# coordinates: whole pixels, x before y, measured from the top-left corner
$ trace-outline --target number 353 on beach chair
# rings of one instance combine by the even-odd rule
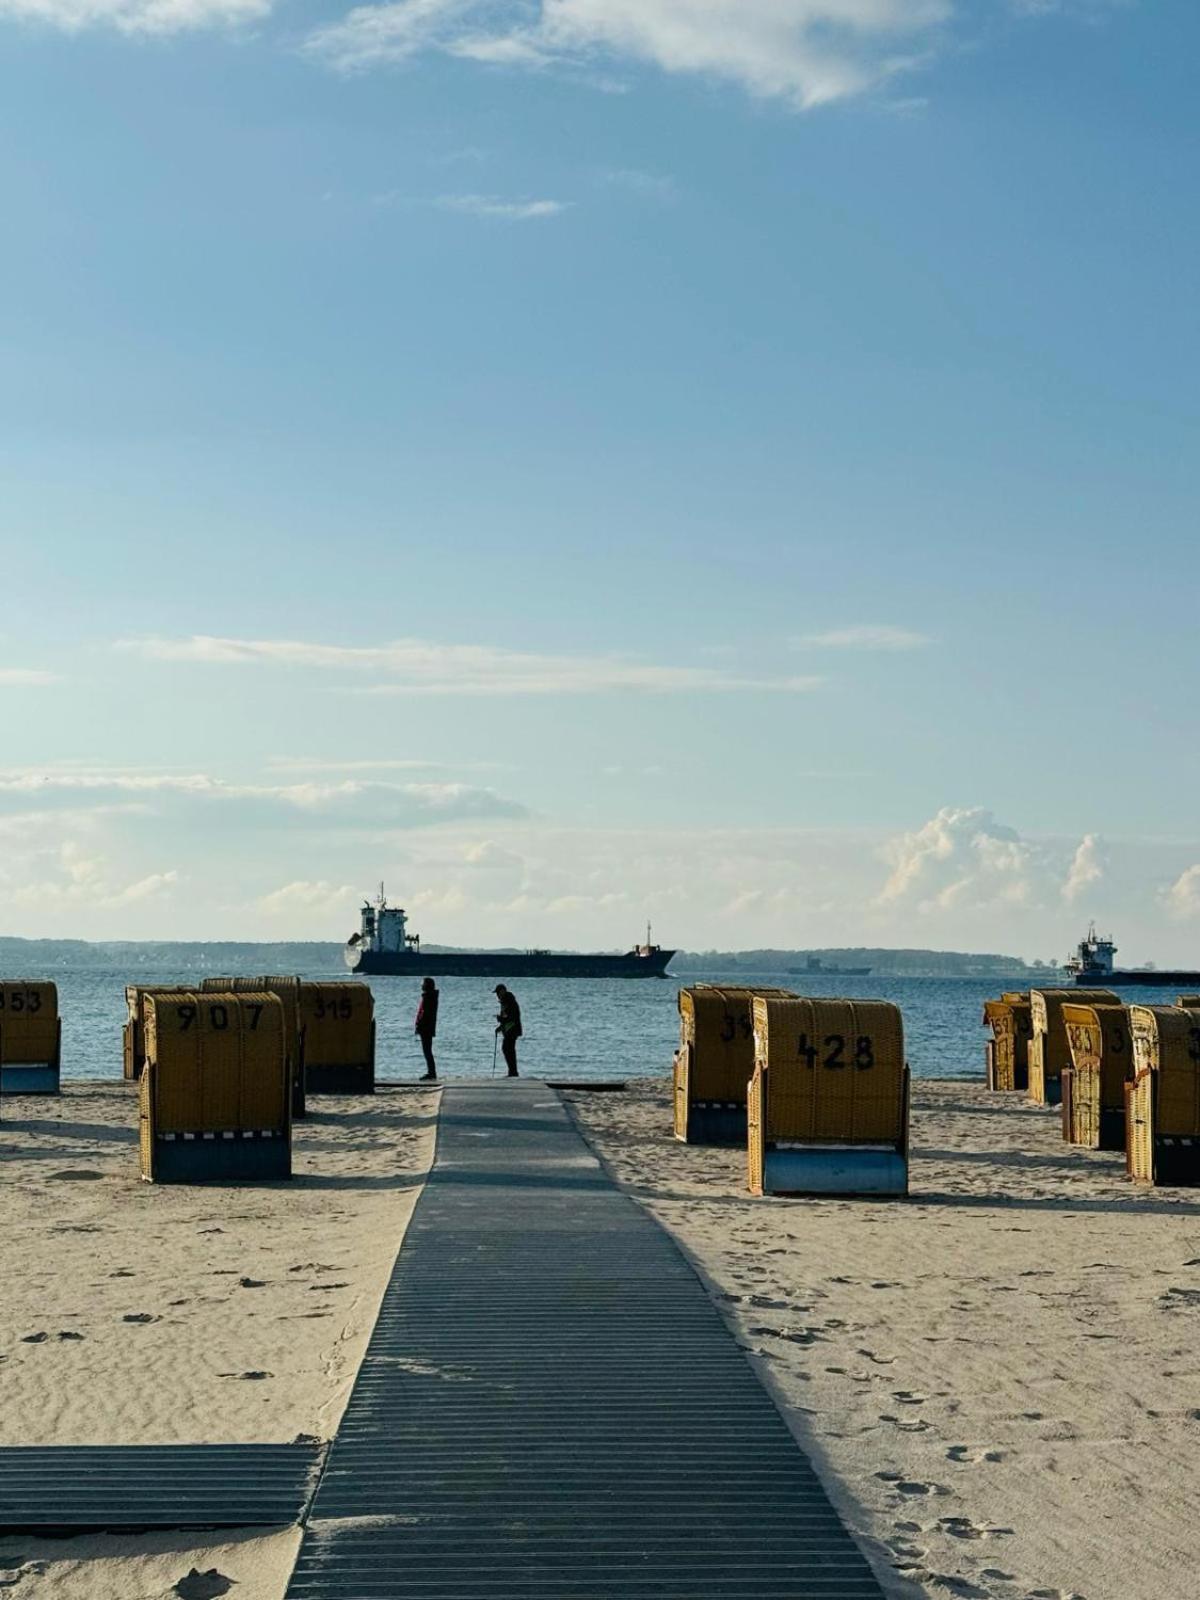
[[[826,1194],[905,1195],[908,1188],[909,1071],[905,1061],[902,1015],[893,1003],[821,999],[781,999],[758,996],[753,1005],[755,1061],[747,1101],[749,1189],[756,1194]]]
[[[52,982],[0,980],[0,1090],[6,1093],[58,1094],[60,1086],[61,1028],[58,1010],[56,985]]]
[[[754,1064],[752,1001],[756,995],[785,997],[792,993],[782,989],[758,989],[701,984],[679,990],[680,1044],[674,1059],[674,1136],[691,1144],[740,1146],[745,1143],[747,1086]]]
[[[291,1176],[290,1084],[283,1005],[275,994],[206,992],[195,994],[146,995],[143,1000],[145,1062],[139,1081],[139,1128],[142,1177],[148,1181],[186,1183],[286,1178]]]

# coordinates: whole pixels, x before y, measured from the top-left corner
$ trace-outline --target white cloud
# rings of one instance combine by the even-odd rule
[[[260,19],[270,13],[272,0],[0,0],[0,17],[28,23],[38,23],[65,32],[77,32],[96,27],[110,28],[129,35],[166,35],[212,28],[230,28]]]
[[[335,912],[358,903],[361,898],[360,891],[351,885],[336,885],[324,880],[314,881],[296,880],[260,897],[256,903],[258,909],[271,916],[284,916],[291,917],[313,913]]]
[[[1200,863],[1187,867],[1166,890],[1163,897],[1172,917],[1180,921],[1190,920],[1200,914]]]
[[[312,782],[278,785],[238,785],[204,774],[40,773],[0,776],[0,814],[25,815],[50,811],[88,813],[132,810],[184,820],[198,820],[209,826],[227,818],[248,825],[394,829],[415,828],[444,822],[524,817],[527,809],[487,789],[456,782],[387,783],[346,780],[335,783]]]
[[[0,687],[41,687],[61,681],[58,675],[47,671],[35,669],[8,667],[0,667]]]
[[[508,200],[493,196],[474,194],[448,194],[439,197],[436,203],[441,209],[479,218],[512,221],[524,221],[541,219],[561,214],[569,208],[569,203],[550,199]]]
[[[127,880],[116,874],[105,856],[93,853],[78,840],[67,838],[52,848],[40,848],[25,856],[22,864],[33,870],[16,882],[10,869],[0,874],[0,905],[24,912],[33,907],[39,912],[84,909],[89,913],[99,910],[118,910],[168,898],[181,880],[178,870],[159,871]]]
[[[1098,835],[1086,834],[1077,848],[1071,862],[1063,888],[1063,898],[1072,905],[1090,888],[1104,879],[1107,864],[1105,848]]]
[[[381,695],[440,694],[503,695],[588,694],[619,690],[660,693],[768,690],[793,693],[811,690],[822,681],[814,676],[746,677],[714,668],[680,667],[634,663],[618,657],[540,655],[484,646],[443,645],[406,638],[383,646],[336,646],[296,641],[256,641],[193,635],[185,639],[153,638],[122,642],[117,646],[152,659],[223,665],[275,666],[391,673],[396,681],[369,685],[359,692]]]
[[[924,647],[933,642],[928,636],[916,631],[889,625],[860,624],[832,630],[800,636],[794,642],[798,648],[812,648],[878,651],[905,651]]]
[[[1021,905],[1031,899],[1040,862],[1038,847],[1022,838],[1016,830],[997,823],[991,812],[982,808],[943,808],[918,830],[898,836],[884,850],[892,869],[876,903],[880,906],[909,906],[920,914],[955,909],[971,909],[1002,904]]]
[[[486,62],[541,66],[551,62],[592,71],[608,62],[645,64],[670,73],[698,74],[735,84],[755,96],[781,98],[804,109],[860,93],[913,63],[953,15],[953,0],[396,0],[353,8],[341,22],[317,31],[307,48],[343,72],[403,61],[428,50]]]

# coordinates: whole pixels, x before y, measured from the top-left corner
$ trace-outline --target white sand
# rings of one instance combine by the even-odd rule
[[[0,1144],[0,1444],[288,1442],[303,1433],[326,1441],[336,1431],[400,1243],[432,1157],[438,1095],[425,1089],[387,1089],[369,1101],[322,1095],[295,1129],[293,1182],[220,1187],[144,1185],[138,1173],[135,1092],[125,1084],[68,1085],[61,1099],[4,1096]],[[44,1595],[132,1599],[170,1595],[192,1567],[236,1578],[236,1600],[273,1600],[283,1592],[299,1535],[281,1530],[199,1549],[182,1537],[0,1542],[0,1591],[10,1582],[19,1600]]]
[[[669,1229],[693,1258],[781,1402],[892,1596],[1010,1600],[1193,1600],[1200,1591],[1200,1525],[1193,1479],[1200,1454],[1200,1190],[1144,1190],[1126,1182],[1122,1156],[1074,1150],[1061,1142],[1056,1115],[966,1083],[915,1084],[910,1199],[904,1201],[754,1199],[746,1193],[742,1152],[686,1147],[670,1138],[670,1085],[655,1079],[620,1095],[567,1095],[573,1113],[612,1173]]]

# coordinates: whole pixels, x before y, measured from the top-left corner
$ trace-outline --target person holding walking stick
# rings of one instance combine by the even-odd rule
[[[515,996],[502,984],[498,984],[495,989],[499,1007],[497,1019],[496,1033],[500,1039],[501,1051],[510,1077],[518,1077],[516,1042],[523,1034],[520,1008]]]
[[[437,1075],[432,1043],[436,1033],[439,993],[432,977],[426,977],[422,983],[421,999],[415,1020],[414,1032],[420,1040],[427,1070],[420,1081],[436,1081]]]

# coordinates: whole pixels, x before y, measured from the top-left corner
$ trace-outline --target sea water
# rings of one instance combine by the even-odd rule
[[[908,1060],[915,1075],[931,1077],[981,1076],[983,1071],[982,1003],[1011,985],[1013,979],[799,976],[739,970],[688,974],[686,980],[654,980],[529,978],[510,982],[522,1008],[524,1033],[518,1049],[522,1072],[533,1076],[579,1079],[638,1077],[668,1072],[678,1037],[677,991],[682,981],[789,987],[802,994],[834,993],[851,998],[890,1000],[903,1012]],[[120,1078],[122,1070],[121,1030],[125,1019],[124,985],[196,983],[205,975],[194,968],[105,969],[63,966],[45,974],[57,983],[63,1027],[63,1075],[68,1078]],[[437,979],[441,997],[435,1052],[440,1076],[451,1079],[488,1077],[493,1070],[496,980],[480,978]],[[377,1076],[384,1081],[413,1081],[425,1070],[413,1027],[420,985],[410,978],[372,977],[377,1023]],[[1123,997],[1144,1004],[1174,1003],[1175,989],[1138,988]],[[301,971],[304,979],[338,981],[347,975],[338,964]]]

